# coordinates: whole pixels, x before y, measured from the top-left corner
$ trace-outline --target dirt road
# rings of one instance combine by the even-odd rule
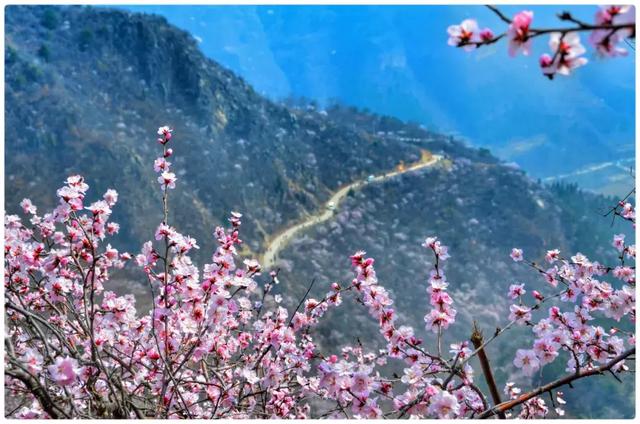
[[[419,162],[406,167],[402,170],[396,170],[375,176],[370,180],[365,179],[354,182],[343,187],[336,191],[324,205],[320,211],[308,217],[303,221],[295,224],[283,230],[268,242],[267,248],[262,256],[260,263],[266,268],[272,268],[275,264],[277,255],[293,238],[295,234],[310,227],[328,220],[333,216],[340,203],[351,189],[356,190],[366,185],[384,181],[402,174],[415,171],[432,166],[443,158],[439,155],[433,155],[430,161]],[[334,210],[330,209],[331,204]]]

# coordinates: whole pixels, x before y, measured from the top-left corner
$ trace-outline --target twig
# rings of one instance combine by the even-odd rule
[[[490,9],[493,12],[504,22],[508,24],[510,24],[512,23],[511,19],[510,19],[505,15],[496,7],[496,6],[490,5],[485,6]]]

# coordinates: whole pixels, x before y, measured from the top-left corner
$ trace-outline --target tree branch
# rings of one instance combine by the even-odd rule
[[[501,404],[501,400],[488,358],[483,347],[483,336],[475,321],[474,320],[472,334],[470,338],[474,346],[478,352],[478,356],[485,379],[494,403],[495,405]],[[506,416],[503,411],[498,411],[497,414],[500,419],[506,419]]]
[[[494,13],[504,22],[508,24],[510,24],[512,23],[511,19],[510,19],[505,15],[495,6],[491,5],[487,5],[486,7],[488,8]]]
[[[35,396],[42,407],[50,417],[54,419],[63,418],[72,418],[67,414],[63,410],[56,406],[44,387],[31,375],[23,370],[15,369],[10,370],[5,368],[5,374],[16,379],[21,381],[31,393]]]
[[[599,367],[590,370],[586,370],[578,373],[571,374],[540,387],[534,390],[524,394],[513,400],[507,401],[500,404],[481,414],[478,418],[483,419],[488,418],[501,412],[507,411],[539,395],[564,385],[570,384],[574,381],[582,378],[604,373],[606,371],[610,371],[612,367],[635,353],[635,346],[619,355],[607,363]]]

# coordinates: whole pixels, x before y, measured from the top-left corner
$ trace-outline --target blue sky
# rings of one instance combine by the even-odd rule
[[[481,26],[488,26],[499,32],[505,27],[492,12],[482,6],[127,6],[129,10],[160,14],[198,39],[202,50],[206,55],[239,74],[260,92],[274,99],[290,96],[306,96],[323,104],[337,98],[344,103],[419,122],[431,129],[460,135],[474,145],[485,146],[506,160],[514,160],[535,177],[569,173],[591,164],[634,157],[635,133],[635,54],[613,60],[601,60],[588,53],[590,63],[570,77],[549,81],[541,76],[537,63],[538,56],[547,49],[547,38],[537,38],[532,57],[508,58],[505,42],[469,53],[447,46],[446,26],[469,17],[477,18]],[[584,20],[592,21],[596,6],[501,7],[508,16],[522,9],[533,10],[535,27],[559,25],[555,13],[566,9]],[[588,34],[581,36],[585,45]]]

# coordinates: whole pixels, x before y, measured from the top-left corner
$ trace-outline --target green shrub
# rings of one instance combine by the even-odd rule
[[[18,58],[18,53],[15,47],[12,46],[7,44],[6,46],[5,53],[5,64],[10,65],[8,64],[12,64],[16,62]]]
[[[49,62],[50,60],[50,54],[51,56],[50,50],[46,44],[42,44],[37,53],[38,53],[39,58],[40,56],[44,61]]]
[[[489,149],[485,148],[480,148],[479,151],[479,155],[482,157],[490,157],[491,155],[491,153]]]
[[[28,63],[24,68],[24,75],[27,81],[31,82],[35,82],[39,80],[43,75],[43,72],[41,68],[35,64],[31,63]]]
[[[44,12],[41,20],[41,24],[46,28],[50,30],[57,28],[59,21],[58,23],[58,18],[56,12],[52,9],[49,8]]]
[[[93,32],[89,29],[84,29],[80,32],[78,40],[80,51],[84,51],[88,48],[91,43],[93,39]]]

